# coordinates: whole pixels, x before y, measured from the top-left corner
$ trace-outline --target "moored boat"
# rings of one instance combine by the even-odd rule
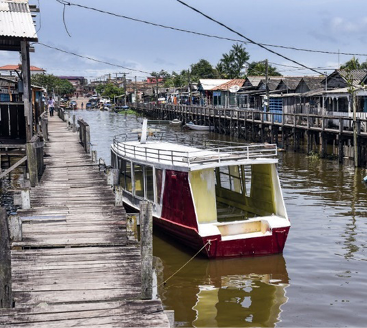
[[[153,213],[154,227],[159,227],[180,242],[204,254],[209,258],[268,255],[282,252],[286,241],[290,225],[282,194],[276,166],[277,160],[277,145],[248,145],[228,143],[224,144],[208,141],[200,146],[158,140],[141,138],[142,142],[127,136],[115,137],[111,150],[112,167],[119,169],[123,200],[126,205],[138,211],[140,201],[145,199],[153,204]]]
[[[185,124],[185,128],[186,127],[192,130],[201,131],[211,131],[215,128],[213,126],[199,125],[193,123],[193,122],[189,122]]]
[[[182,121],[181,121],[178,119],[174,119],[171,121],[169,121],[169,124],[175,126],[180,126],[182,125]]]

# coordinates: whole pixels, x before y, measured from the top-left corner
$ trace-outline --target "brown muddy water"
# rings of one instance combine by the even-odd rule
[[[154,253],[156,257],[158,293],[166,309],[175,310],[175,325],[179,327],[306,327],[367,327],[366,297],[367,293],[367,259],[366,255],[367,231],[367,186],[361,181],[367,173],[364,169],[355,169],[351,166],[341,166],[334,160],[322,160],[299,153],[279,153],[278,168],[286,206],[292,225],[283,255],[219,260],[208,260],[202,257],[196,257],[170,279],[179,268],[190,260],[194,253],[164,236],[154,234]],[[122,133],[129,129],[141,126],[141,119],[131,115],[94,111],[77,111],[75,115],[83,117],[90,125],[92,147],[108,164],[110,160],[109,148],[114,135]],[[224,138],[215,134],[200,133],[201,138]],[[183,132],[175,127],[175,132],[188,134],[197,139],[197,132]],[[163,125],[162,129],[172,134],[172,128]],[[161,284],[168,278],[167,284]]]

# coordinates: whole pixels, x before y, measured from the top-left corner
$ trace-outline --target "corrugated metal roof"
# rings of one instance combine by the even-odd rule
[[[233,86],[237,86],[242,87],[245,81],[244,79],[233,79],[231,80],[213,88],[210,90],[224,90],[224,91],[228,90]]]
[[[0,3],[0,36],[6,37],[25,38],[33,41],[37,41],[37,36],[31,13],[29,8],[28,1],[22,0],[16,0],[10,1],[2,0]]]
[[[210,90],[217,86],[218,86],[227,82],[232,81],[228,79],[201,79],[199,80],[202,88],[202,90]]]

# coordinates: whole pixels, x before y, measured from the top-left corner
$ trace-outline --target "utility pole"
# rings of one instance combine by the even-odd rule
[[[159,91],[158,82],[159,74],[157,74],[156,79],[156,86],[157,90],[156,99],[156,105],[158,105]]]
[[[268,77],[268,59],[266,59],[265,62],[265,69],[266,85],[266,112],[269,112],[269,101],[270,103],[269,94]]]
[[[137,78],[135,75],[135,86],[134,90],[135,96],[135,108],[137,108]]]
[[[353,135],[354,153],[354,166],[357,167],[358,167],[359,160],[358,157],[358,144],[357,129],[356,110],[356,90],[353,89],[352,94],[352,98],[353,116]]]
[[[189,94],[188,105],[191,105],[191,82],[190,71],[188,68],[188,88]]]
[[[125,107],[127,103],[127,94],[126,79],[126,73],[123,73],[124,79],[124,91],[125,93],[124,102]]]

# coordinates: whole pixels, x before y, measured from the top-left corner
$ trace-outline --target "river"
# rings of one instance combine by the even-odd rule
[[[367,171],[349,166],[340,166],[337,161],[320,159],[293,152],[280,152],[278,168],[286,206],[292,225],[283,254],[267,257],[212,260],[196,257],[170,279],[174,273],[195,254],[163,236],[154,234],[154,254],[157,258],[158,276],[157,282],[159,295],[166,309],[175,310],[175,326],[214,327],[285,327],[304,326],[321,327],[366,326],[367,316],[365,301],[367,286],[367,264],[366,253],[367,231],[367,187],[362,181]],[[92,149],[97,150],[98,156],[110,162],[110,146],[114,135],[123,133],[128,129],[140,127],[142,119],[131,114],[118,114],[106,112],[80,110],[75,113],[90,124]],[[216,134],[200,133],[201,138],[225,138]],[[196,139],[196,132],[183,132],[175,127],[175,132],[189,134]],[[160,128],[172,134],[172,128],[166,125]],[[169,278],[167,284],[161,283]]]

